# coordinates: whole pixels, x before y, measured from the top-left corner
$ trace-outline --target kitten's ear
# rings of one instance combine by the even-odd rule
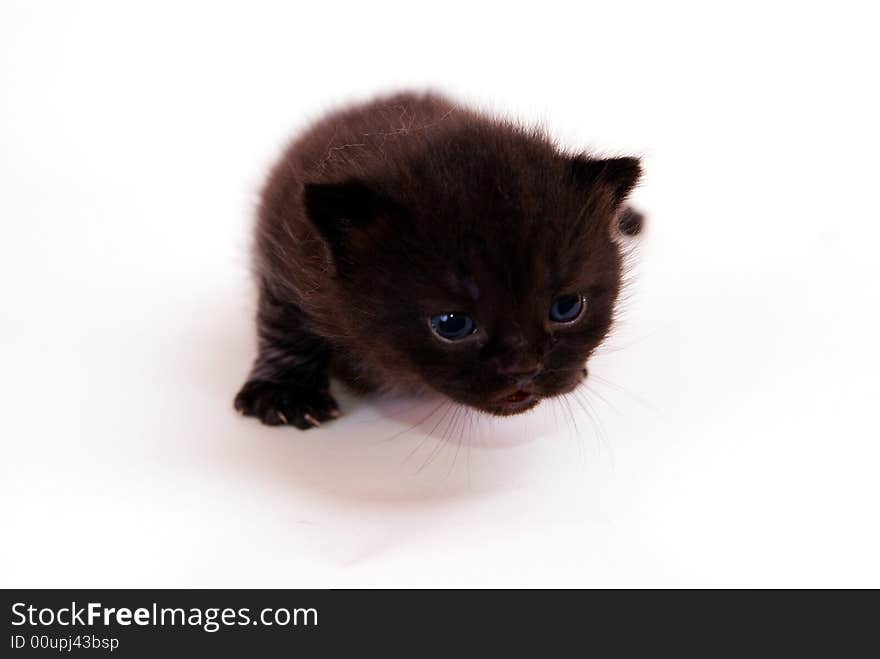
[[[355,178],[341,183],[307,183],[304,187],[303,200],[308,217],[329,245],[336,258],[350,243],[353,232],[369,226],[382,210],[383,201],[378,193],[366,183]]]
[[[586,156],[577,156],[571,160],[571,173],[575,182],[585,187],[604,186],[610,190],[615,205],[622,203],[637,183],[642,173],[641,166],[639,159],[634,157],[622,157],[606,159],[597,159]]]

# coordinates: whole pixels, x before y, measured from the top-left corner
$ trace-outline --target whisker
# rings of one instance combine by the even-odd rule
[[[402,430],[387,438],[380,440],[380,443],[388,442],[401,436],[419,427],[433,416],[440,408],[447,401],[441,400],[426,416],[409,427]]]
[[[464,438],[464,429],[465,423],[472,409],[465,407],[460,426],[462,427],[458,430],[457,429],[458,439],[456,449],[453,455],[453,459],[446,477],[448,478],[452,473],[457,461],[457,457],[460,451]]]
[[[586,391],[577,388],[573,393],[577,401],[586,415],[590,420],[596,433],[596,437],[602,447],[606,449],[610,453],[610,445],[608,439],[607,433],[599,417],[594,408],[586,397]]]
[[[633,400],[662,418],[664,414],[655,406],[643,398],[635,394],[621,386],[605,378],[591,373],[589,377],[599,384],[603,384],[629,396]]]
[[[445,410],[438,420],[434,425],[431,430],[407,456],[401,464],[405,464],[407,462],[418,452],[428,439],[433,437],[433,434],[437,428],[448,415],[452,407],[451,401],[443,401],[446,405]]]
[[[594,388],[590,384],[589,380],[586,380],[583,385],[588,392],[603,402],[611,409],[619,415],[623,416],[622,415],[619,409],[614,405],[604,396]]]
[[[576,434],[576,436],[580,436],[580,431],[576,421],[575,416],[571,407],[569,396],[571,394],[566,394],[562,397],[562,401],[564,402],[572,422],[573,428]]]
[[[462,405],[456,405],[455,410],[437,442],[435,447],[426,460],[416,472],[418,474],[422,472],[425,468],[429,466],[444,448],[447,444],[446,439],[451,427],[456,421],[462,409]]]
[[[582,438],[580,436],[580,432],[569,399],[569,394],[564,394],[557,399],[567,412],[571,423],[570,429],[573,431],[569,433],[576,445],[578,450],[578,460],[582,467],[585,463],[585,458],[583,450]]]
[[[661,332],[662,328],[648,333],[640,337],[632,339],[626,343],[615,345],[612,343],[604,342],[596,348],[595,354],[606,354],[615,353],[623,350],[628,349],[645,341],[653,338]]]

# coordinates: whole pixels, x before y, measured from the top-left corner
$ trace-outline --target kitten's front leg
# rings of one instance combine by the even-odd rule
[[[258,354],[247,380],[235,398],[234,407],[242,414],[256,417],[266,425],[292,425],[302,430],[318,426],[324,421],[339,417],[338,405],[329,393],[329,375],[330,350],[323,341],[303,330],[302,311],[294,305],[281,303],[264,290],[260,294],[257,322],[259,342]]]

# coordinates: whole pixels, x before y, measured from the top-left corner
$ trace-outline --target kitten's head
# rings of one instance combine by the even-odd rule
[[[383,177],[305,185],[305,210],[329,246],[334,263],[348,334],[386,375],[404,382],[417,381],[461,403],[495,414],[514,414],[534,407],[541,399],[572,391],[586,376],[586,361],[609,331],[622,277],[622,259],[615,233],[623,202],[640,177],[637,158],[602,159],[562,154],[541,136],[502,124],[462,130],[391,154]]]

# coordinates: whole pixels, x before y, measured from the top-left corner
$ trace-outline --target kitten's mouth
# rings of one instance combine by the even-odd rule
[[[540,396],[532,392],[520,389],[513,392],[496,400],[488,411],[494,414],[501,415],[508,415],[520,413],[532,408],[540,402]]]
[[[519,390],[514,393],[503,398],[501,402],[506,403],[517,404],[522,402],[534,395],[524,390]]]

